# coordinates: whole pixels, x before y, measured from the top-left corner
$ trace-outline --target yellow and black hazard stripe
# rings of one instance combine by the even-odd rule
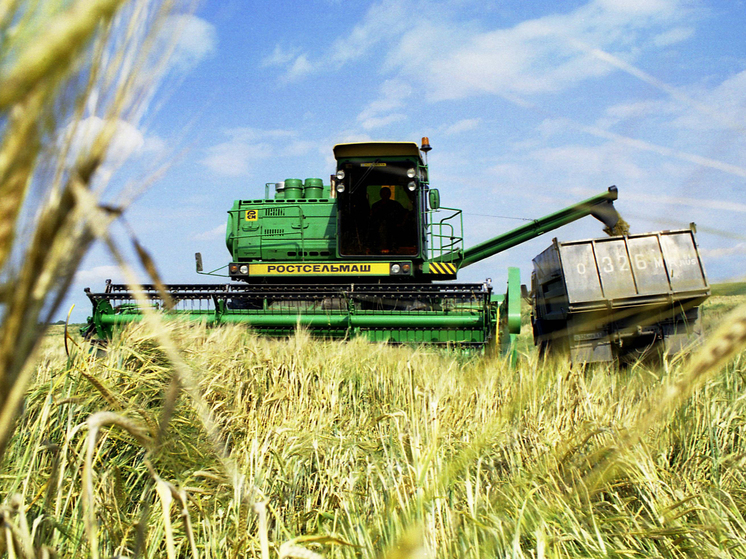
[[[429,262],[428,265],[428,270],[430,274],[437,275],[456,275],[457,270],[456,265],[451,263]]]

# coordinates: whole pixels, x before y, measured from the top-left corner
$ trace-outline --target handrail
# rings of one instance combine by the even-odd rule
[[[456,260],[463,250],[463,219],[461,209],[442,207],[436,210],[428,210],[428,214],[429,218],[426,230],[428,259],[444,258],[450,255],[452,256],[451,260],[442,260],[446,261]],[[442,212],[452,212],[438,221],[433,218],[442,211]],[[458,223],[453,223],[456,219]]]

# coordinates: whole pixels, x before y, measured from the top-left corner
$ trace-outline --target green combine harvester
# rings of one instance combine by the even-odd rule
[[[127,286],[107,283],[104,293],[86,291],[94,308],[84,332],[90,337],[108,339],[116,327],[143,319],[142,299],[166,315],[214,324],[243,323],[268,336],[286,336],[300,326],[323,338],[362,336],[376,342],[481,347],[497,341],[505,352],[510,349],[520,329],[521,284],[518,268],[509,268],[506,294],[494,294],[491,283],[456,283],[458,270],[591,214],[611,228],[619,217],[613,206],[618,190],[611,186],[607,191],[477,245],[464,248],[462,210],[440,206],[439,191],[430,187],[426,157],[431,148],[426,137],[419,148],[414,142],[368,142],[335,145],[336,172],[326,186],[320,178],[292,179],[266,185],[264,198],[236,200],[228,213],[226,244],[232,258],[227,267],[232,283],[166,285],[164,290],[149,284],[134,292]],[[203,273],[201,255],[196,255],[198,273]]]

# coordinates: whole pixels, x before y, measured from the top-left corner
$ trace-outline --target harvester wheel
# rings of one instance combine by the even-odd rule
[[[499,312],[499,344],[502,355],[509,355],[511,365],[514,366],[517,362],[517,338],[520,333],[521,323],[521,295],[520,272],[518,268],[508,268],[508,280],[507,291]]]
[[[94,323],[90,323],[86,329],[82,331],[81,332],[82,336],[85,341],[89,342],[93,341],[94,337],[96,331]]]

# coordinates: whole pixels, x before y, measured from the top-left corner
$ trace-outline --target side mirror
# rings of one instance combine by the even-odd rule
[[[429,192],[429,205],[431,210],[436,210],[440,208],[440,202],[439,191],[436,189],[431,189]]]
[[[202,257],[200,252],[195,253],[196,269],[197,273],[199,273],[203,272],[203,268]]]

